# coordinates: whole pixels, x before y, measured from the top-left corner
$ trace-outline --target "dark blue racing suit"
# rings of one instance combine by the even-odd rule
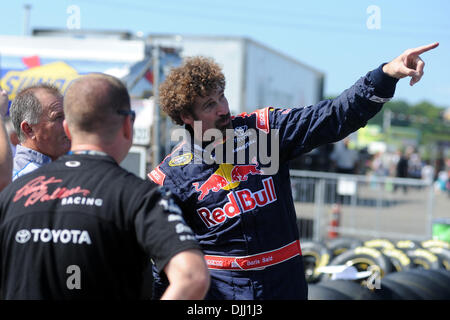
[[[393,95],[398,80],[384,74],[381,66],[360,79],[350,88],[334,99],[322,101],[314,105],[301,108],[284,109],[264,108],[249,114],[242,114],[232,118],[233,133],[233,147],[221,152],[236,153],[257,146],[256,158],[247,153],[243,164],[235,158],[219,163],[208,160],[217,158],[217,152],[206,152],[205,148],[188,139],[179,144],[149,175],[154,182],[166,186],[182,200],[185,221],[193,230],[206,256],[212,279],[207,299],[307,299],[307,285],[305,278],[289,174],[289,161],[321,145],[338,141],[365,125]],[[279,162],[278,171],[267,174],[270,165],[260,157],[262,150]],[[161,278],[155,273],[155,299],[161,294],[166,279]],[[273,141],[272,134],[277,138]]]

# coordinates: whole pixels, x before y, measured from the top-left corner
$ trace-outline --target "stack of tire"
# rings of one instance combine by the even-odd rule
[[[387,239],[375,239],[364,241],[348,238],[338,238],[325,242],[303,241],[301,245],[305,268],[305,273],[309,288],[308,299],[313,300],[450,300],[450,244],[444,241],[436,240],[429,240],[420,242],[407,240],[399,241],[391,241]],[[330,274],[321,272],[325,266],[342,266],[342,265],[354,267],[359,272],[374,270],[373,276],[352,280],[333,280]]]

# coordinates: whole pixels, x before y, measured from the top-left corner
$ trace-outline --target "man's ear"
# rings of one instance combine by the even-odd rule
[[[133,122],[130,117],[126,117],[128,118],[124,120],[126,121],[123,121],[123,131],[124,137],[128,140],[132,140],[133,138]]]
[[[69,140],[73,140],[71,138],[71,135],[69,130],[68,125],[66,121],[67,120],[63,120],[63,128],[65,133]]]
[[[28,122],[24,120],[24,121],[21,122],[20,127],[22,132],[26,137],[28,139],[32,139],[34,136],[34,132],[31,126]]]

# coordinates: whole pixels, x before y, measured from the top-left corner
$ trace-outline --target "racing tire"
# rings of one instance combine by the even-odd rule
[[[403,300],[403,298],[398,292],[391,289],[392,285],[391,286],[387,286],[383,283],[379,289],[374,290],[375,294],[380,298],[377,300]]]
[[[417,248],[422,248],[421,244],[417,241],[407,240],[399,240],[394,243],[396,248],[403,251],[412,250],[419,249]]]
[[[422,241],[421,244],[422,248],[428,249],[429,248],[434,247],[438,247],[448,249],[450,250],[450,243],[446,241],[440,240],[430,239],[428,240]]]
[[[386,295],[390,295],[390,300],[423,300],[423,297],[415,292],[414,290],[403,284],[399,282],[393,280],[388,277],[384,277],[381,281],[381,291],[387,291]]]
[[[432,274],[438,279],[444,283],[449,287],[450,287],[450,272],[449,270],[441,269],[430,269],[432,270],[427,270],[428,273]]]
[[[331,252],[333,258],[351,249],[353,249],[359,246],[362,246],[363,242],[357,239],[351,238],[336,238],[338,239],[333,239],[328,241],[326,244],[328,248]]]
[[[406,253],[411,260],[414,268],[433,269],[440,269],[444,266],[442,261],[439,256],[438,256],[426,249],[418,248],[418,249],[406,251]]]
[[[403,272],[393,273],[386,276],[386,278],[400,283],[405,285],[421,296],[425,300],[440,300],[445,298],[445,290],[443,290],[437,285],[430,281],[422,275],[405,271]]]
[[[450,249],[446,249],[441,247],[432,247],[428,249],[428,250],[439,257],[441,259],[442,267],[447,270],[450,270]]]
[[[399,249],[394,248],[390,249],[386,248],[381,251],[385,256],[389,258],[396,272],[399,272],[407,270],[413,268],[413,265],[411,260],[405,252]]]
[[[424,278],[429,282],[433,284],[432,287],[437,286],[442,291],[442,295],[440,299],[446,300],[450,300],[450,271],[446,274],[442,273],[437,270],[412,269],[407,272],[410,274],[416,274]]]
[[[368,240],[363,243],[363,246],[371,248],[374,248],[381,251],[381,250],[386,249],[391,249],[395,248],[395,246],[390,240],[384,239],[370,239],[372,240]]]
[[[332,288],[321,286],[317,284],[312,284],[308,285],[308,300],[351,300],[353,299],[349,296],[339,291]]]
[[[358,283],[351,280],[332,280],[328,281],[323,281],[318,283],[317,285],[336,290],[345,295],[349,296],[353,300],[381,300],[382,298],[375,292],[373,292],[367,288],[363,286]]]
[[[381,278],[386,274],[390,273],[394,271],[394,267],[392,263],[389,258],[382,254],[380,251],[373,248],[369,248],[360,246],[353,249],[349,250],[338,256],[333,259],[330,263],[330,265],[350,265],[355,267],[359,271],[366,271],[369,266],[378,266],[380,269],[380,274]]]
[[[318,268],[328,265],[330,258],[331,251],[323,244],[319,242],[310,241],[306,241],[301,243],[301,247],[306,279],[308,283],[314,283],[319,281],[322,275],[320,272],[316,272]]]

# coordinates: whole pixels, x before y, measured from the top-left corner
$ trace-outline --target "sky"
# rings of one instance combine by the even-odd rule
[[[30,4],[29,28],[59,28],[78,27],[84,29],[128,31],[145,35],[155,33],[189,35],[237,36],[250,38],[323,72],[325,76],[324,96],[334,96],[351,86],[358,78],[383,63],[391,60],[407,49],[435,42],[441,42],[439,47],[421,56],[425,63],[425,75],[413,88],[405,78],[398,83],[395,98],[414,104],[427,101],[441,107],[450,107],[450,0],[395,0],[343,0],[339,1],[325,0],[306,1],[300,0],[279,0],[275,1],[255,0],[106,0],[24,0],[9,1],[1,0],[0,35],[23,35],[26,30],[24,22],[25,13],[24,4]],[[73,21],[74,7],[79,13],[79,19]]]

